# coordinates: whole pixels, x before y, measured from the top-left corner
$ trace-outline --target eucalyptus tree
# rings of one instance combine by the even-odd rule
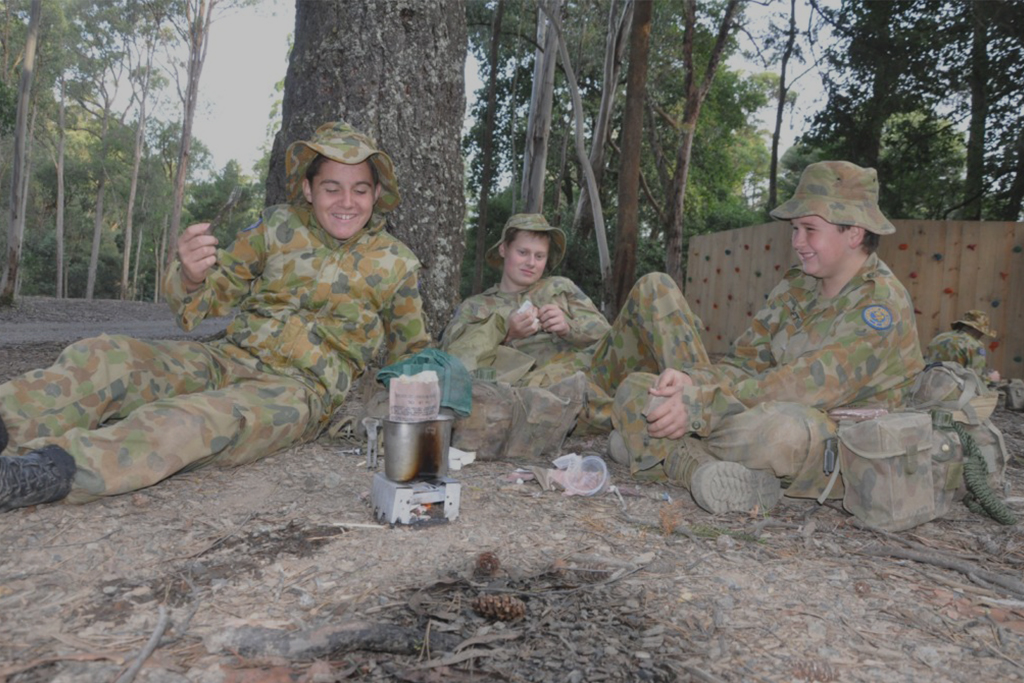
[[[282,126],[274,142],[267,182],[267,202],[286,201],[284,157],[287,146],[295,140],[306,139],[322,124],[341,119],[375,138],[394,161],[402,195],[402,205],[388,216],[394,234],[408,244],[423,264],[420,280],[427,323],[436,334],[450,318],[455,304],[464,244],[465,205],[463,163],[458,142],[465,110],[466,14],[464,0],[382,0],[371,3],[324,0],[317,2],[297,2],[295,41],[285,81]]]
[[[20,81],[18,92],[18,102],[14,135],[15,144],[12,162],[12,174],[9,213],[7,256],[0,281],[0,305],[9,305],[13,302],[21,256],[22,239],[24,224],[24,201],[27,191],[25,160],[28,131],[28,115],[30,95],[35,64],[37,39],[41,14],[41,0],[33,0],[31,8],[25,45],[24,61],[21,66]]]

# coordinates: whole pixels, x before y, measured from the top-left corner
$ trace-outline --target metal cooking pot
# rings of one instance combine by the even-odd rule
[[[454,418],[449,415],[439,415],[436,419],[422,422],[400,422],[384,419],[384,471],[387,478],[396,482],[405,482],[420,478],[430,479],[444,477],[448,472],[448,455]]]

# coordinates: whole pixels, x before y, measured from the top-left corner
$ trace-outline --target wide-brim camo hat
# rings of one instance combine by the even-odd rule
[[[792,198],[769,213],[776,219],[787,220],[816,214],[832,224],[861,227],[870,232],[881,235],[892,234],[896,228],[882,213],[878,205],[879,190],[876,170],[869,168],[864,168],[846,161],[826,161],[808,165],[802,174],[797,188]]]
[[[997,338],[997,332],[989,327],[990,322],[987,314],[979,310],[969,310],[959,319],[954,322],[954,325],[964,325],[973,328],[982,334],[993,338]]]
[[[564,255],[566,247],[566,238],[564,233],[559,227],[551,226],[541,214],[523,214],[512,215],[504,225],[500,240],[489,248],[485,255],[485,261],[490,265],[499,269],[503,263],[503,259],[499,252],[500,245],[504,243],[508,233],[511,229],[538,232],[549,233],[551,237],[551,246],[546,266],[550,269],[555,268],[561,261]]]
[[[288,147],[285,157],[287,198],[292,204],[303,199],[303,182],[308,165],[320,154],[336,162],[353,165],[369,160],[376,170],[382,193],[373,206],[376,212],[385,213],[394,210],[401,201],[392,159],[380,149],[372,138],[356,130],[344,120],[320,125],[310,140],[296,141]]]

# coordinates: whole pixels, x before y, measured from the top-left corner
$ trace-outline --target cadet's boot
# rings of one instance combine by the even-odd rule
[[[75,461],[65,450],[55,445],[49,445],[22,456],[0,456],[0,512],[5,512],[16,508],[60,501],[69,494],[77,468]]]
[[[617,430],[613,430],[609,436],[609,455],[612,460],[620,465],[629,466],[631,456],[626,445],[625,440],[621,433]]]
[[[5,450],[9,440],[8,432],[1,416],[0,419],[0,454]]]
[[[665,473],[671,481],[687,488],[696,502],[702,509],[715,514],[734,511],[747,512],[759,504],[762,511],[770,510],[782,496],[780,481],[768,472],[749,469],[738,463],[721,461],[708,454],[698,440],[691,437],[684,437],[682,445],[667,458],[664,464]]]

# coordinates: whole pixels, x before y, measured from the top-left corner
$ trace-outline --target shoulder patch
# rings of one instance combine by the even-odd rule
[[[257,228],[262,223],[262,219],[260,219],[256,221],[256,222],[249,226],[243,229],[242,232],[248,232],[253,230]]]
[[[876,330],[883,331],[888,329],[892,326],[893,320],[892,314],[888,308],[883,305],[875,304],[864,309],[862,316],[865,323],[870,327]]]

